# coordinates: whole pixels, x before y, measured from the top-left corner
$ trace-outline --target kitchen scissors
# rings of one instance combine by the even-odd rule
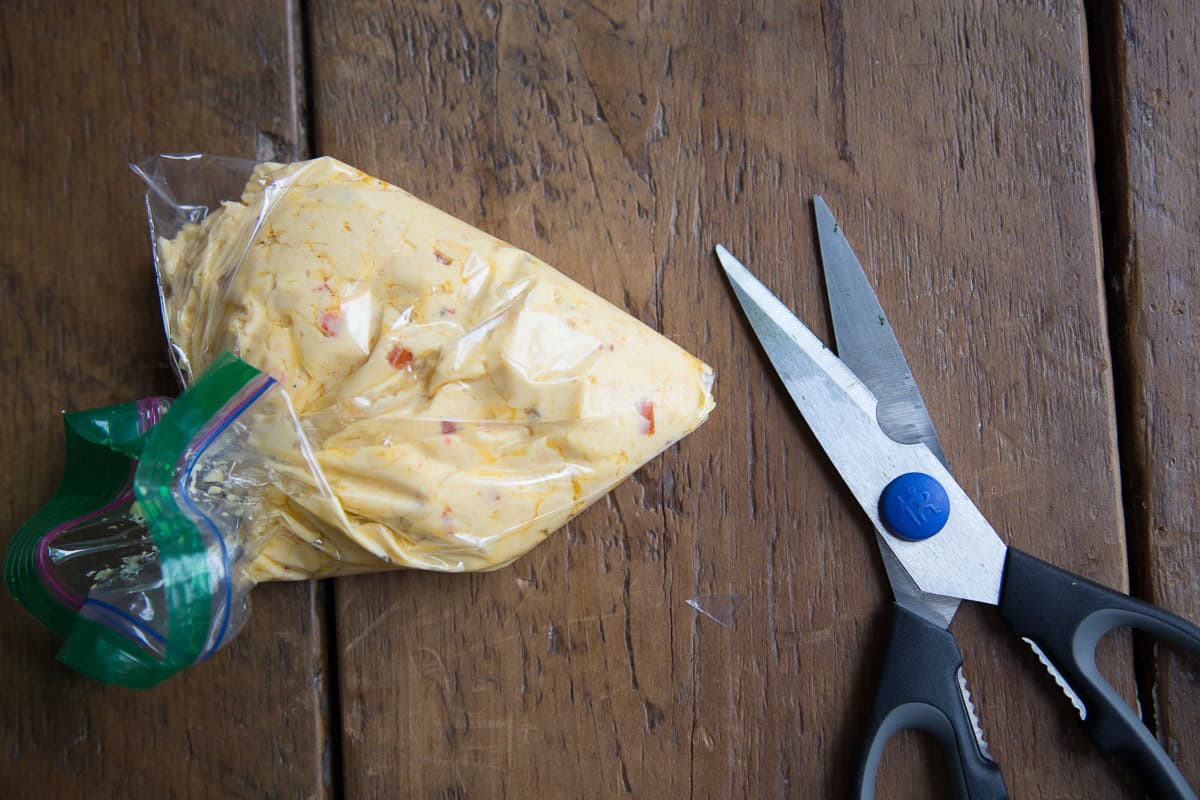
[[[887,740],[900,729],[922,729],[940,741],[958,797],[974,800],[1008,797],[999,766],[990,756],[966,687],[959,648],[948,627],[962,599],[994,605],[1019,638],[1027,642],[1075,707],[1093,741],[1104,752],[1127,757],[1158,798],[1197,798],[1159,743],[1097,669],[1094,652],[1104,634],[1131,625],[1200,657],[1200,629],[1182,618],[1008,547],[952,476],[922,398],[888,321],[848,241],[821,197],[813,197],[816,227],[839,355],[829,350],[792,312],[720,244],[716,255],[750,324],[795,405],[871,522],[894,596],[891,631],[856,779],[856,797],[873,798],[876,772]]]

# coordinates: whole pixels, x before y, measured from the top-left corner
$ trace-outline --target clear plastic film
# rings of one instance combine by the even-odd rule
[[[326,158],[284,166],[194,155],[156,157],[134,168],[144,178],[164,327],[184,393],[160,419],[126,420],[123,437],[91,437],[89,458],[119,461],[124,479],[99,487],[81,466],[52,502],[19,532],[5,569],[15,595],[67,641],[59,658],[101,680],[143,687],[210,655],[235,635],[248,615],[247,594],[256,583],[406,568],[458,571],[495,570],[519,557],[651,458],[701,424],[712,409],[712,370],[662,336],[539,260],[343,163]],[[87,507],[91,528],[71,521],[75,506]],[[55,582],[76,587],[72,598],[52,590]]]

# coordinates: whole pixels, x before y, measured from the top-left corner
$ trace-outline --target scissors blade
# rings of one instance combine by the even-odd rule
[[[922,592],[997,605],[1007,547],[936,456],[924,445],[893,441],[876,423],[877,400],[871,392],[795,315],[720,244],[716,249],[719,260],[751,325],[794,403],[888,548]],[[941,483],[950,500],[950,519],[939,534],[920,542],[903,541],[886,532],[879,515],[878,502],[884,488],[896,477],[909,472],[924,472]]]
[[[838,356],[877,398],[876,418],[881,429],[894,440],[907,443],[922,443],[949,469],[947,461],[914,378],[877,297],[843,231],[821,196],[814,196],[813,201],[818,239]],[[948,627],[960,605],[958,599],[922,592],[881,538],[876,537],[896,602],[940,627]]]
[[[948,467],[945,456],[918,388],[893,331],[857,258],[827,205],[819,195],[813,198],[818,239],[839,357],[874,393],[878,401],[877,415],[880,427],[897,442],[924,443]]]
[[[882,532],[876,531],[876,540],[892,590],[895,602],[933,624],[943,628],[948,628],[958,609],[960,602],[958,598],[922,591],[899,558],[889,547]]]

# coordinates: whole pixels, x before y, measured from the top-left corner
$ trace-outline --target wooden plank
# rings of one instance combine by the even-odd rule
[[[1151,601],[1197,622],[1200,618],[1197,498],[1200,401],[1194,377],[1200,372],[1200,340],[1194,310],[1200,301],[1200,235],[1195,222],[1200,205],[1195,197],[1200,161],[1200,102],[1193,87],[1199,71],[1200,26],[1192,6],[1184,1],[1154,4],[1113,3],[1107,8],[1108,98],[1115,125],[1101,152],[1114,170],[1109,249],[1122,384],[1122,444],[1127,482],[1130,536],[1139,557],[1137,587]],[[1195,786],[1200,776],[1200,751],[1191,740],[1200,723],[1200,673],[1195,662],[1164,645],[1150,653],[1144,696],[1151,698],[1160,740]]]
[[[339,580],[336,592],[347,794],[375,797],[402,787],[414,796],[845,796],[886,633],[885,580],[865,522],[766,368],[719,275],[710,250],[720,240],[738,252],[819,332],[826,318],[807,197],[824,193],[858,247],[905,346],[961,481],[1013,544],[1113,586],[1125,585],[1126,571],[1092,171],[1083,22],[1078,7],[980,9],[977,4],[759,3],[732,8],[672,2],[406,3],[387,9],[361,2],[312,2],[317,145],[545,258],[711,362],[719,370],[718,409],[707,425],[510,569],[475,577],[401,574]],[[976,699],[1013,796],[1118,797],[1128,790],[1117,771],[1093,750],[1057,689],[994,615],[968,608],[956,623]],[[881,797],[944,796],[936,752],[917,736],[890,746],[881,777]],[[690,610],[687,598],[732,593],[745,602],[729,630]],[[1116,684],[1131,695],[1131,657],[1124,639],[1105,658]]]
[[[303,149],[295,103],[296,51],[288,2],[258,4],[121,2],[77,4],[4,3],[0,15],[0,294],[4,331],[0,336],[0,381],[7,389],[5,412],[0,418],[0,535],[4,546],[15,527],[50,497],[61,467],[62,432],[57,410],[87,408],[173,390],[158,319],[141,187],[126,163],[157,152],[199,150],[260,157],[295,157]],[[0,629],[0,797],[319,797],[327,794],[322,758],[327,748],[321,593],[309,584],[255,590],[252,621],[227,651],[146,693],[101,687],[55,663],[56,642],[4,592],[0,602],[6,622]]]

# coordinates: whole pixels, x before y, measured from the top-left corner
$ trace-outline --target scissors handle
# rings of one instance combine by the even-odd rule
[[[963,800],[1006,800],[1008,795],[999,767],[980,748],[961,678],[962,657],[953,635],[947,630],[929,622],[898,604],[892,603],[892,628],[858,773],[856,796],[862,800],[873,799],[876,775],[886,742],[893,734],[906,729],[919,729],[934,735],[940,742],[957,796]]]
[[[1061,678],[1069,697],[1072,692],[1085,727],[1100,751],[1125,757],[1137,767],[1156,798],[1196,799],[1194,792],[1159,743],[1097,669],[1094,651],[1105,634],[1126,625],[1149,632],[1200,658],[1200,628],[1164,610],[1092,582],[1009,547],[1007,555],[999,610],[1009,624],[1035,651],[1046,665]]]

